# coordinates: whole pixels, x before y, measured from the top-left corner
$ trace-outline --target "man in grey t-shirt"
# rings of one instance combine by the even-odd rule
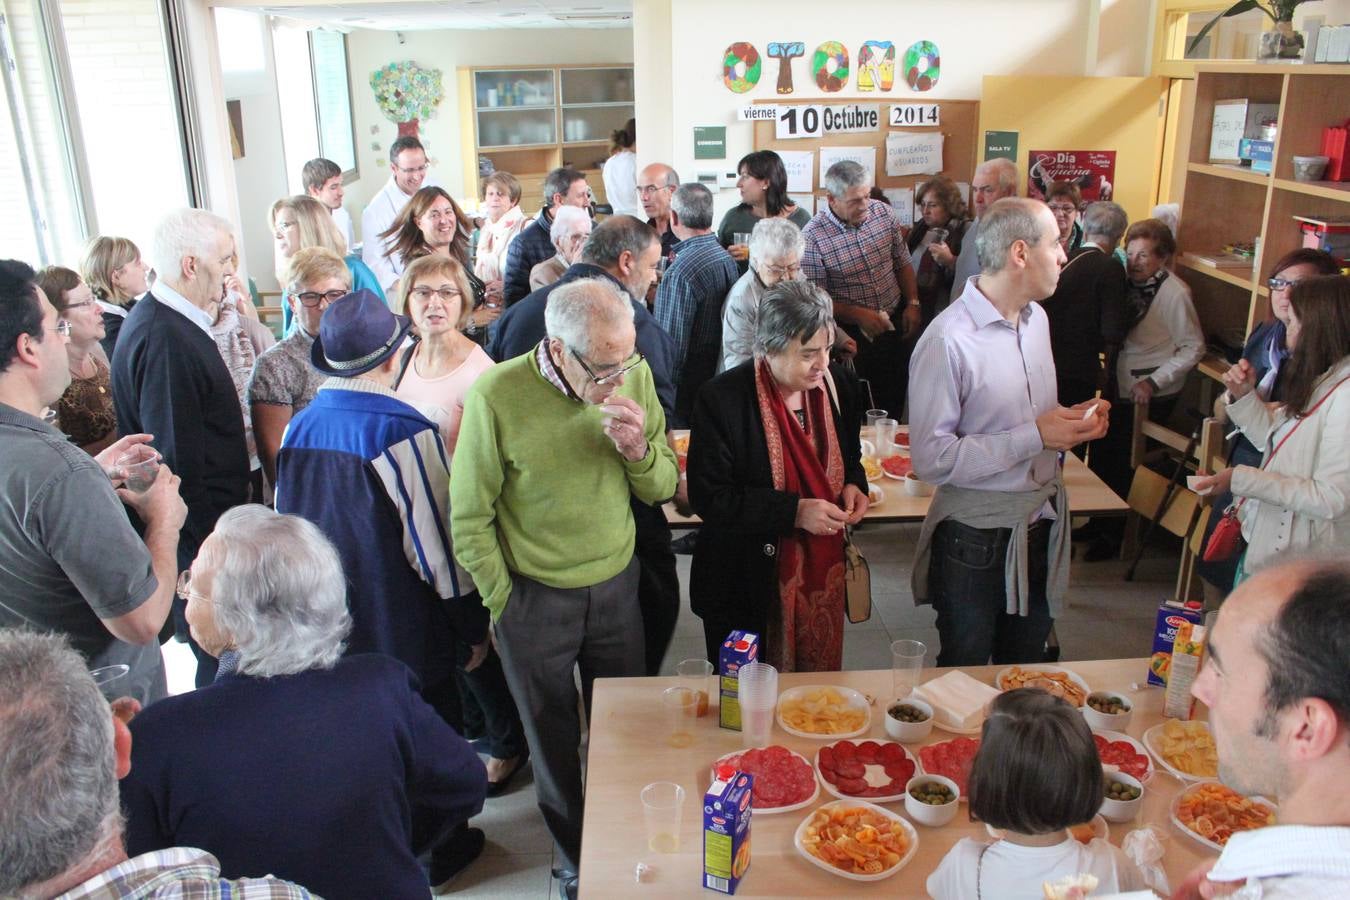
[[[143,493],[114,489],[110,476],[115,460],[135,444],[151,441],[151,435],[126,436],[95,457],[88,456],[42,419],[43,408],[56,404],[70,380],[66,350],[68,328],[34,282],[34,271],[22,262],[0,259],[0,444],[5,450],[0,456],[0,626],[64,633],[92,667],[123,663],[130,667],[129,677],[109,689],[148,704],[167,692],[157,638],[175,592],[177,539],[187,511],[178,491],[179,478],[162,465],[153,485]],[[143,540],[133,529],[118,497],[135,510],[147,526]]]

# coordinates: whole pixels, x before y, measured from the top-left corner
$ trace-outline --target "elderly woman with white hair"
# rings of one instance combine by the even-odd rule
[[[736,282],[727,296],[722,315],[722,349],[718,372],[730,369],[752,358],[760,306],[767,289],[784,280],[799,280],[801,276],[801,260],[804,244],[800,228],[786,217],[761,218],[753,228],[749,245],[749,268]]]
[[[688,462],[689,497],[705,524],[694,549],[690,586],[691,608],[703,619],[708,659],[716,660],[719,645],[732,628],[753,631],[763,638],[761,658],[783,671],[832,671],[842,668],[845,528],[860,521],[868,506],[866,477],[860,462],[859,426],[864,405],[855,380],[841,367],[829,365],[835,327],[830,297],[808,281],[781,281],[766,291],[757,320],[754,359],[714,377],[700,391],[693,417]]]
[[[535,265],[531,270],[529,279],[530,289],[534,291],[554,283],[561,279],[566,270],[580,258],[582,249],[592,230],[593,223],[586,210],[577,207],[565,206],[555,211],[549,237],[557,251],[554,256]]]
[[[427,897],[428,879],[417,858],[429,850],[431,887],[443,885],[482,851],[483,834],[465,824],[483,805],[486,771],[473,750],[422,700],[411,672],[394,658],[376,654],[342,655],[351,623],[342,568],[334,547],[311,522],[251,504],[225,512],[179,584],[194,639],[222,662],[214,684],[170,698],[141,712],[132,722],[132,772],[120,783],[132,855],[175,846],[196,846],[214,855],[228,875],[271,873],[298,882],[325,898]]]

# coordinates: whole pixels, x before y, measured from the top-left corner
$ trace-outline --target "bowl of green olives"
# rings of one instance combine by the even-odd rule
[[[885,722],[886,733],[894,739],[904,743],[916,742],[927,738],[933,727],[933,709],[928,703],[912,695],[892,702],[887,711]]]
[[[1123,694],[1107,691],[1094,691],[1089,694],[1081,712],[1092,731],[1104,731],[1108,730],[1124,732],[1132,716],[1132,704]]]
[[[1111,772],[1104,776],[1105,793],[1100,813],[1108,821],[1120,823],[1130,821],[1136,817],[1142,804],[1144,787],[1138,780],[1122,772]]]
[[[906,814],[915,822],[930,827],[940,827],[949,823],[955,817],[959,807],[960,791],[956,783],[950,779],[940,775],[917,775],[907,782],[904,802]]]

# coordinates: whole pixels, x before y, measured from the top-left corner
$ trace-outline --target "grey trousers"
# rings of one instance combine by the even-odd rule
[[[593,682],[596,677],[644,676],[643,622],[637,596],[640,564],[633,558],[619,575],[593,586],[574,589],[553,588],[515,573],[510,598],[496,626],[496,639],[508,685],[519,710],[530,750],[540,810],[563,858],[562,868],[578,871],[584,801],[579,751],[581,736],[573,668],[579,666],[588,716]]]

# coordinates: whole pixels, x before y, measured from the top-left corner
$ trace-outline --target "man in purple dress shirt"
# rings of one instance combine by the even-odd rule
[[[1047,316],[1036,300],[1053,294],[1064,259],[1054,218],[1043,202],[1011,198],[993,203],[982,222],[976,245],[983,273],[969,282],[959,299],[935,318],[916,346],[910,364],[910,384],[923,386],[909,394],[911,446],[915,475],[939,486],[921,531],[913,574],[915,600],[935,605],[941,645],[939,666],[1041,662],[1046,640],[1067,588],[1069,556],[1068,504],[1061,476],[1061,452],[1106,433],[1108,402],[1092,400],[1070,408],[1059,407]]]

